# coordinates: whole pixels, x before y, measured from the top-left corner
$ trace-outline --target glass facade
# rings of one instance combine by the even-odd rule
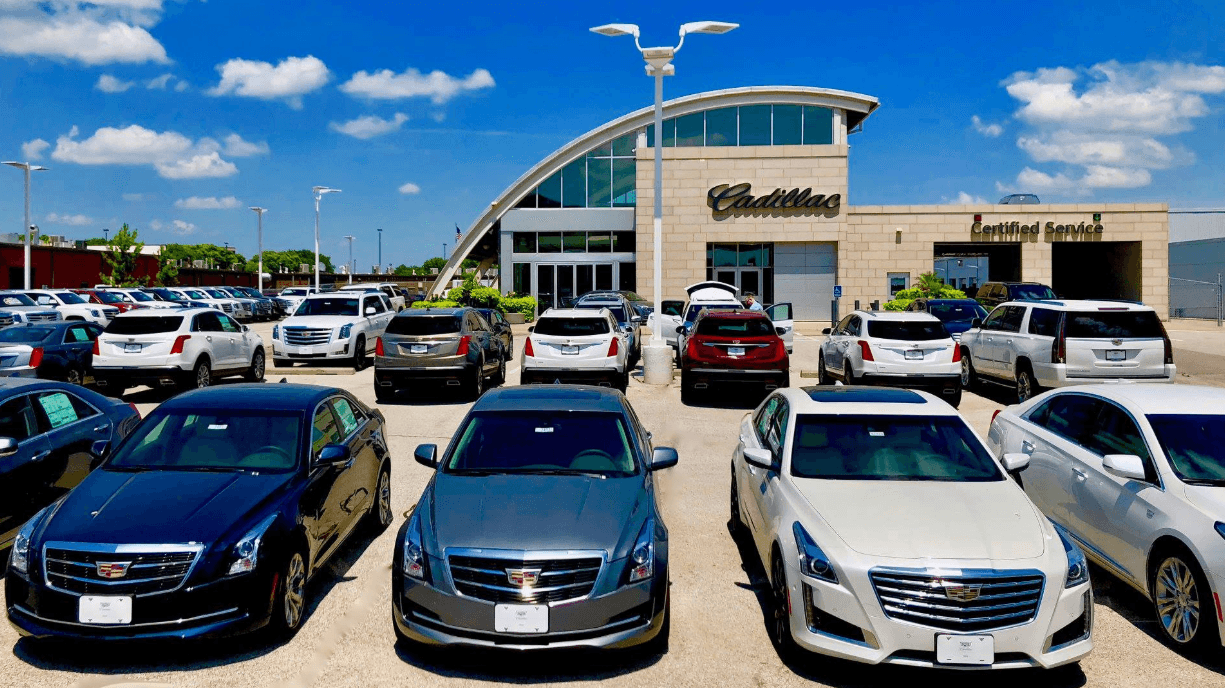
[[[633,253],[635,249],[635,232],[629,231],[610,232],[606,231],[594,231],[590,232],[514,232],[512,243],[512,251],[516,254],[547,253]]]
[[[706,278],[734,285],[744,294],[753,293],[765,304],[772,303],[774,298],[774,243],[707,243]]]
[[[827,108],[811,106],[765,104],[714,109],[663,120],[664,147],[697,146],[821,145],[833,143],[833,111]],[[654,146],[654,126],[647,126],[647,147]]]
[[[636,132],[597,147],[552,175],[529,193],[515,207],[520,208],[573,208],[634,207],[636,198],[636,162],[634,156]]]

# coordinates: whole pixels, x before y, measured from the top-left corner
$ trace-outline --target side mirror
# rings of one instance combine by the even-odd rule
[[[676,326],[675,330],[677,334],[681,334],[685,332],[685,327],[683,326]]]
[[[242,331],[244,332],[248,332],[249,330],[249,326],[247,325],[242,325]]]
[[[13,455],[18,452],[18,441],[13,438],[7,437],[0,437],[0,457],[5,457]]]
[[[780,336],[780,337],[786,334],[787,330],[785,329],[787,328],[777,327],[775,329],[776,334]]]
[[[821,332],[823,335],[827,335],[831,334],[832,328],[823,328]]]
[[[1109,473],[1118,477],[1131,480],[1145,480],[1145,472],[1142,459],[1135,455],[1111,454],[1103,457],[1103,467]]]
[[[376,309],[372,306],[367,306],[365,310],[365,315],[370,316],[368,315],[373,315],[376,313]]]
[[[630,321],[635,324],[640,324],[646,321],[646,318],[642,316],[633,316]]]
[[[433,444],[422,444],[417,446],[414,452],[414,459],[421,465],[431,468],[437,468],[437,463],[436,455],[437,451],[437,445]]]
[[[667,447],[658,447],[653,450],[652,459],[650,469],[656,471],[672,467],[678,464],[679,456],[675,449]]]
[[[1011,474],[1019,473],[1028,467],[1031,458],[1028,454],[1020,453],[1005,453],[1002,458],[1002,463],[1005,471]]]
[[[91,448],[91,453],[99,459],[102,459],[109,455],[110,449],[110,440],[98,440],[93,442]],[[0,452],[2,452],[3,442],[9,438],[0,438]]]
[[[981,328],[982,324],[981,318],[974,318],[971,322],[970,329],[977,329]]]
[[[528,331],[530,333],[534,333],[535,327],[536,326],[529,326]]]
[[[351,457],[351,453],[348,445],[334,444],[330,444],[323,447],[315,461],[315,465],[320,466],[326,466],[337,469],[342,468],[348,463]]]
[[[746,447],[743,451],[744,458],[749,465],[767,470],[775,470],[775,466],[772,453],[764,449],[752,448]]]

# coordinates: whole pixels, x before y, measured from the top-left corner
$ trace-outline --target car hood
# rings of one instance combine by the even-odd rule
[[[216,542],[254,509],[291,480],[292,474],[262,474],[215,472],[159,471],[136,472],[96,470],[65,498],[48,524],[43,536],[44,540],[121,544],[139,544],[197,542]]]
[[[1043,523],[1025,494],[1010,480],[974,483],[795,479],[798,490],[849,548],[863,554],[890,558],[923,559],[1011,560],[1038,558],[1045,552]]]
[[[599,549],[614,553],[642,492],[643,485],[641,477],[603,479],[580,476],[524,475],[457,476],[439,473],[434,486],[432,519],[439,551],[452,547],[540,550],[571,549]]]
[[[283,328],[301,327],[320,328],[335,328],[348,324],[352,324],[359,320],[359,316],[338,316],[318,315],[316,316],[293,316],[285,320],[282,324]]]
[[[1221,486],[1191,485],[1183,485],[1186,497],[1193,505],[1211,518],[1220,521],[1225,521],[1225,487]]]

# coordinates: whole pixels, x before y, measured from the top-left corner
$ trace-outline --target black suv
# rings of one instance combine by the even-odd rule
[[[1056,294],[1049,286],[1034,282],[987,282],[976,292],[975,299],[989,311],[996,306],[1009,301],[1030,301],[1056,299]]]

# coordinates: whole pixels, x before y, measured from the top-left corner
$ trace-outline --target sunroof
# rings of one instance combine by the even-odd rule
[[[828,403],[899,403],[922,404],[926,402],[923,398],[910,390],[887,388],[838,386],[832,387],[824,386],[805,387],[803,389],[813,401]]]

